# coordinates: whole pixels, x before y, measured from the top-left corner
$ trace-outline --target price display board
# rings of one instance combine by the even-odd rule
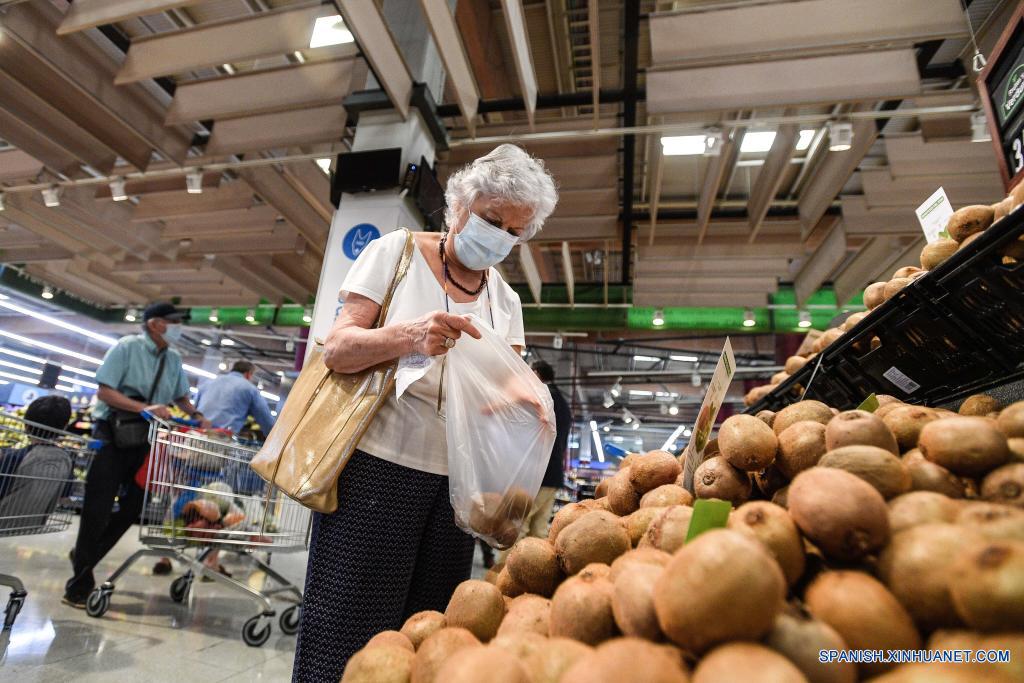
[[[1024,177],[1024,3],[1014,14],[988,59],[988,63],[979,78],[978,84],[987,116],[989,130],[996,149],[1001,172],[1007,191],[1018,184]]]

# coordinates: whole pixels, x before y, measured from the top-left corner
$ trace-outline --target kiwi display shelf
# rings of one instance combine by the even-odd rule
[[[893,395],[908,403],[935,405],[952,402],[965,396],[1024,379],[1024,261],[1004,265],[1001,254],[1012,241],[1024,238],[1024,205],[985,231],[981,236],[886,301],[746,412],[752,415],[762,410],[776,411],[801,398],[801,387],[807,387],[803,398],[819,400],[839,409],[853,409],[872,393]],[[881,344],[872,350],[871,342],[876,336]]]

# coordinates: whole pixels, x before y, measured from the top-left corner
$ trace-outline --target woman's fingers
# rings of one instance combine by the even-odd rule
[[[445,324],[451,328],[458,331],[463,331],[476,339],[481,339],[481,334],[479,331],[466,316],[446,314]]]

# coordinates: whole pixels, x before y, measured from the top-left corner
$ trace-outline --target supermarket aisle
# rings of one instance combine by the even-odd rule
[[[0,634],[0,681],[35,683],[138,680],[215,682],[222,681],[289,681],[296,637],[281,633],[275,620],[272,638],[260,649],[244,645],[239,632],[246,618],[256,613],[255,603],[212,583],[193,582],[192,605],[178,605],[168,597],[170,580],[179,574],[180,566],[171,577],[150,575],[154,559],[139,562],[120,580],[109,612],[101,619],[90,618],[85,612],[60,604],[61,590],[70,570],[67,554],[77,530],[77,521],[64,533],[0,539],[0,571],[17,575],[23,580],[30,595],[12,631]],[[136,529],[131,530],[100,566],[96,579],[100,581],[139,546]],[[275,555],[272,565],[291,580],[303,585],[306,554]],[[246,563],[226,555],[224,564],[237,578],[247,574]],[[6,604],[8,589],[0,587],[0,609]],[[263,574],[253,574],[249,580],[255,586],[262,582]]]

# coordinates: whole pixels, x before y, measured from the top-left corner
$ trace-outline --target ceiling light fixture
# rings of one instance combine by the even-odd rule
[[[189,372],[198,376],[203,377],[209,379],[216,377],[215,373],[210,372],[198,367],[187,364],[183,364],[182,368]]]
[[[635,420],[632,424],[631,426],[633,430],[639,430],[641,426],[641,422],[639,420]]]
[[[308,48],[315,48],[354,42],[354,36],[347,28],[340,14],[316,18]]]
[[[988,142],[992,140],[987,125],[987,118],[985,112],[979,110],[973,113],[970,118],[972,131],[972,142]]]
[[[603,399],[602,404],[605,409],[610,408],[615,404],[615,400],[611,393],[606,390],[603,395]]]
[[[692,431],[688,428],[683,431],[683,435],[687,437],[693,436],[692,435]]]
[[[80,380],[63,375],[59,375],[58,379],[69,384],[90,388],[94,389],[98,389],[99,385],[96,383]]]
[[[42,374],[42,370],[21,364],[3,360],[0,360],[0,366],[8,367],[13,369],[31,373],[34,374]]]
[[[219,322],[219,310],[216,308],[211,308],[208,318],[210,322],[215,323]]]
[[[1,211],[5,210],[6,206],[5,205],[5,197],[6,197],[5,193],[1,192],[0,193],[0,211]]]
[[[631,413],[627,409],[623,409],[623,417],[622,417],[624,424],[628,424],[632,423],[634,419]]]
[[[657,308],[659,309],[655,309],[652,320],[652,324],[655,326],[663,326],[665,322],[663,309]]]
[[[312,322],[312,312],[310,308],[305,308],[303,313],[302,320],[304,323],[308,324]]]
[[[254,309],[248,309],[245,316],[245,321],[248,323],[252,323],[256,322],[255,311]]]
[[[643,355],[634,355],[633,358],[635,362],[660,362],[663,358],[658,357]]]
[[[47,285],[42,288],[41,295],[42,299],[50,300],[54,298],[55,294],[53,288]]]
[[[817,131],[813,129],[804,129],[800,131],[795,147],[795,151],[804,151],[808,150]]]
[[[691,385],[694,387],[700,387],[702,384],[700,373],[694,372],[691,376]]]
[[[812,323],[810,313],[804,310],[800,310],[798,316],[799,316],[798,323],[798,327],[803,328],[807,328],[811,327]]]
[[[43,364],[51,362],[44,358],[28,354],[4,347],[0,347],[0,353],[32,362]],[[66,371],[84,375],[91,377],[95,377],[95,373],[90,371],[74,367],[66,366],[62,366],[62,369]]]
[[[102,363],[102,359],[93,357],[50,344],[45,342],[39,341],[0,329],[0,336],[6,337],[24,345],[40,348],[88,362],[98,366]]]
[[[622,391],[621,380],[620,376],[613,385],[610,390],[610,394],[615,398],[620,397]]]
[[[720,156],[722,151],[724,136],[723,131],[718,128],[713,128],[708,130],[705,141],[705,153],[709,156]]]
[[[260,390],[261,395],[268,400],[276,402],[280,401],[280,396],[266,391]]]
[[[756,325],[756,320],[754,312],[752,309],[746,309],[744,313],[744,319],[742,323],[744,327],[752,327]]]
[[[330,175],[330,167],[333,159],[327,158],[321,158],[314,161],[320,169],[326,174]]]
[[[53,185],[49,187],[41,190],[45,206],[49,208],[55,208],[60,206],[60,187],[56,185]]]
[[[709,151],[707,140],[708,136],[704,135],[685,135],[681,136],[661,136],[662,152],[664,156],[674,156],[701,155]]]
[[[682,355],[669,355],[670,360],[681,362],[698,362],[699,360],[698,356]]]
[[[124,317],[125,321],[130,322],[137,322],[138,310],[135,308],[130,308],[126,310]]]
[[[186,185],[187,193],[192,194],[201,194],[203,191],[203,174],[202,169],[197,169],[186,174]]]
[[[212,344],[211,340],[206,338],[202,338],[204,339],[201,339],[200,343],[205,346],[211,346]]]
[[[646,398],[650,398],[654,396],[654,392],[645,390],[630,390],[628,395],[633,396]]]
[[[854,134],[852,123],[848,121],[828,121],[827,125],[829,136],[829,150],[834,152],[851,150]]]
[[[285,343],[285,351],[289,353],[294,352],[295,348],[295,343],[293,338],[288,338]]]
[[[228,338],[225,337],[220,340],[220,345],[223,346],[235,346],[236,342],[232,339]]]
[[[592,420],[589,422],[591,431],[597,457],[600,462],[604,462],[603,446],[596,421]]]
[[[668,409],[668,413],[673,416],[678,415],[679,411],[679,407],[677,405],[673,404],[671,405],[670,405]]]
[[[228,366],[227,367],[227,363],[222,361],[223,362],[220,362],[218,366],[221,371],[226,371]]]
[[[741,153],[766,153],[770,151],[776,137],[776,132],[772,131],[748,131],[743,138],[740,149]]]
[[[611,427],[609,424],[605,424],[602,429],[605,433],[609,433],[611,431]]]
[[[21,314],[64,329],[103,343],[112,347],[117,341],[117,339],[78,326],[50,316],[21,306],[9,301],[0,301],[0,307],[14,311]],[[52,299],[54,295],[53,287],[45,286],[41,295],[45,299]]]
[[[128,196],[126,192],[126,180],[122,177],[118,177],[113,179],[110,183],[111,196],[113,201],[124,201],[128,199]]]
[[[25,383],[33,385],[38,385],[38,378],[32,378],[3,371],[0,371],[0,377],[5,377],[16,381]]]

